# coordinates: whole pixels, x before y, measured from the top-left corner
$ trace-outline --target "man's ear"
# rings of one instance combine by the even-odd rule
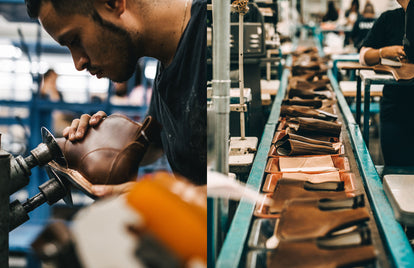
[[[119,16],[124,13],[124,12],[126,8],[126,0],[95,0],[95,7],[97,11],[97,12],[101,14],[101,16],[105,14],[108,15],[112,14],[113,15]]]

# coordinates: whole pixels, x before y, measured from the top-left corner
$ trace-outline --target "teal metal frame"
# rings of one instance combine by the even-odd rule
[[[353,116],[340,89],[337,80],[329,69],[328,73],[332,86],[336,94],[339,106],[345,119],[345,122],[347,126],[348,132],[358,165],[359,169],[365,188],[369,200],[379,229],[382,236],[383,242],[394,266],[397,267],[414,267],[414,254],[406,235],[401,225],[395,219],[392,208],[384,192],[382,183],[365,143],[358,125],[355,121]]]
[[[232,222],[220,252],[216,263],[216,267],[226,268],[239,266],[244,250],[244,246],[248,235],[255,205],[242,199],[236,211]],[[247,183],[251,188],[259,192],[262,184],[265,167],[264,163],[267,161],[267,156],[280,114],[280,107],[286,93],[288,82],[288,78],[291,70],[285,69],[283,73],[278,93],[274,101],[269,118],[265,126],[263,134]],[[287,59],[286,65],[290,67],[292,60],[290,55]]]

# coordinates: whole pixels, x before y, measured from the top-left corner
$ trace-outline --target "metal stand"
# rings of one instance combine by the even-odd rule
[[[9,196],[8,192],[10,177],[10,163],[11,155],[7,152],[1,149],[1,133],[0,135],[0,267],[9,267],[9,242],[8,237],[9,215]]]
[[[244,47],[243,43],[244,39],[243,33],[244,29],[243,23],[244,17],[248,10],[247,1],[239,1],[238,6],[233,6],[239,14],[239,38],[238,43],[239,53],[239,78],[240,98],[239,96],[240,103],[239,107],[240,117],[240,131],[241,137],[235,137],[231,138],[230,143],[229,163],[231,172],[238,173],[248,173],[253,162],[255,152],[257,147],[258,139],[257,137],[245,137],[245,119],[244,114],[247,109],[244,100]]]

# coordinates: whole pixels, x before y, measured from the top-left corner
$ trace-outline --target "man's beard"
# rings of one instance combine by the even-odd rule
[[[132,38],[130,33],[126,30],[117,26],[110,22],[102,19],[97,12],[93,16],[94,20],[102,27],[103,33],[101,43],[107,45],[109,48],[109,52],[113,51],[117,56],[121,66],[119,72],[113,77],[109,77],[112,81],[117,82],[123,82],[129,79],[133,75],[135,71],[138,58],[139,58],[136,52],[134,47]],[[109,39],[111,43],[107,43]],[[109,37],[108,39],[104,37]]]

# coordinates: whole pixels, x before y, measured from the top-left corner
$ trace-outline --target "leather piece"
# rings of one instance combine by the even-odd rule
[[[334,157],[327,155],[320,156],[315,156],[293,157],[278,157],[278,164],[280,171],[285,172],[315,172],[319,173],[325,171],[334,171],[338,170],[338,166],[334,162]]]
[[[297,198],[313,198],[317,199],[328,198],[347,198],[346,193],[340,188],[337,190],[328,190],[330,191],[322,190],[319,191],[315,190],[306,190],[304,186],[310,182],[303,181],[286,179],[282,178],[283,179],[278,180],[275,190],[272,196],[273,201],[274,201],[273,205],[269,207],[269,212],[272,213],[281,213],[281,212],[286,201]],[[322,185],[326,183],[326,182],[319,184]]]
[[[319,108],[322,107],[323,103],[322,100],[303,99],[299,98],[293,98],[291,99],[287,99],[282,102],[282,104],[287,105],[294,105],[303,106],[307,106],[315,108]]]
[[[311,82],[303,79],[292,79],[290,84],[290,88],[302,90],[310,90],[319,91],[324,90],[328,90],[330,89],[326,86],[329,84],[329,80],[321,79],[322,80],[312,81]]]
[[[396,81],[406,80],[410,80],[414,79],[414,64],[410,63],[402,63],[402,66],[398,67],[394,67],[380,64],[371,66],[368,66],[362,65],[358,63],[346,62],[348,63],[342,63],[337,67],[339,68],[349,70],[357,69],[374,70],[375,72],[384,73],[388,73],[392,75]]]
[[[292,66],[292,75],[295,76],[302,76],[303,78],[307,77],[306,80],[310,81],[314,79],[316,77],[320,78],[324,75],[326,75],[328,67],[326,65],[319,63],[315,62],[317,63],[300,63],[296,65]]]
[[[104,119],[97,127],[88,129],[84,139],[77,142],[72,142],[64,138],[56,139],[68,163],[68,168],[76,170],[88,181],[92,184],[120,184],[135,179],[137,174],[139,165],[151,141],[154,140],[161,130],[160,124],[150,117],[145,118],[142,124],[137,123],[122,115],[111,115]]]
[[[277,268],[308,267],[328,268],[345,267],[358,267],[372,262],[376,259],[375,248],[371,245],[364,245],[351,247],[333,248],[320,248],[314,240],[307,240],[305,241],[293,242],[281,241],[277,249],[269,253],[267,257],[267,267]]]
[[[406,80],[410,80],[414,79],[414,64],[406,63],[402,63],[402,67],[394,67],[383,65],[375,65],[373,68],[374,71],[377,72],[391,73],[395,79],[397,81]]]
[[[316,79],[321,79],[325,76],[326,72],[315,71],[309,70],[303,70],[299,73],[293,74],[295,79],[310,81],[314,81]]]
[[[295,133],[297,132],[293,129],[290,129],[286,124],[286,127],[287,129],[277,131],[274,136],[272,140],[273,145],[275,143],[283,137],[284,135],[289,134],[294,134],[299,135],[303,137],[321,141],[329,142],[334,143],[339,142],[339,138],[330,136],[328,135],[320,135],[322,134],[307,132],[309,133]]]
[[[298,97],[302,98],[303,99],[322,99],[320,100],[327,99],[331,99],[333,98],[333,94],[331,91],[327,90],[322,91],[308,90],[297,89],[291,88],[289,91],[289,95],[288,93],[289,98]]]
[[[318,119],[302,117],[298,117],[296,118],[291,118],[287,120],[287,124],[289,131],[287,132],[292,132],[299,135],[305,134],[304,137],[308,133],[314,135],[322,135],[334,137],[339,138],[341,131],[341,123],[330,122]]]
[[[291,133],[287,133],[289,134],[286,134],[280,139],[275,142],[275,146],[277,147],[281,145],[285,141],[289,139],[290,140],[295,140],[304,142],[312,144],[325,146],[332,147],[333,147],[333,144],[331,142],[314,139],[298,135]]]
[[[327,121],[333,121],[337,120],[337,115],[321,110],[315,109],[308,107],[292,105],[290,106],[286,105],[282,105],[280,114],[281,116],[296,117],[307,117],[319,119]]]
[[[327,146],[309,143],[297,140],[292,139],[288,139],[283,141],[280,145],[276,147],[276,151],[278,155],[285,156],[308,155],[319,155],[334,154],[338,153],[339,149],[336,149],[331,146]]]
[[[276,232],[277,238],[288,240],[315,238],[325,236],[334,231],[344,229],[348,227],[363,223],[369,220],[369,214],[366,207],[362,207],[342,209],[342,208],[331,210],[321,210],[319,207],[320,200],[315,199],[311,200],[301,199],[297,199],[286,202],[281,214],[278,226]]]

